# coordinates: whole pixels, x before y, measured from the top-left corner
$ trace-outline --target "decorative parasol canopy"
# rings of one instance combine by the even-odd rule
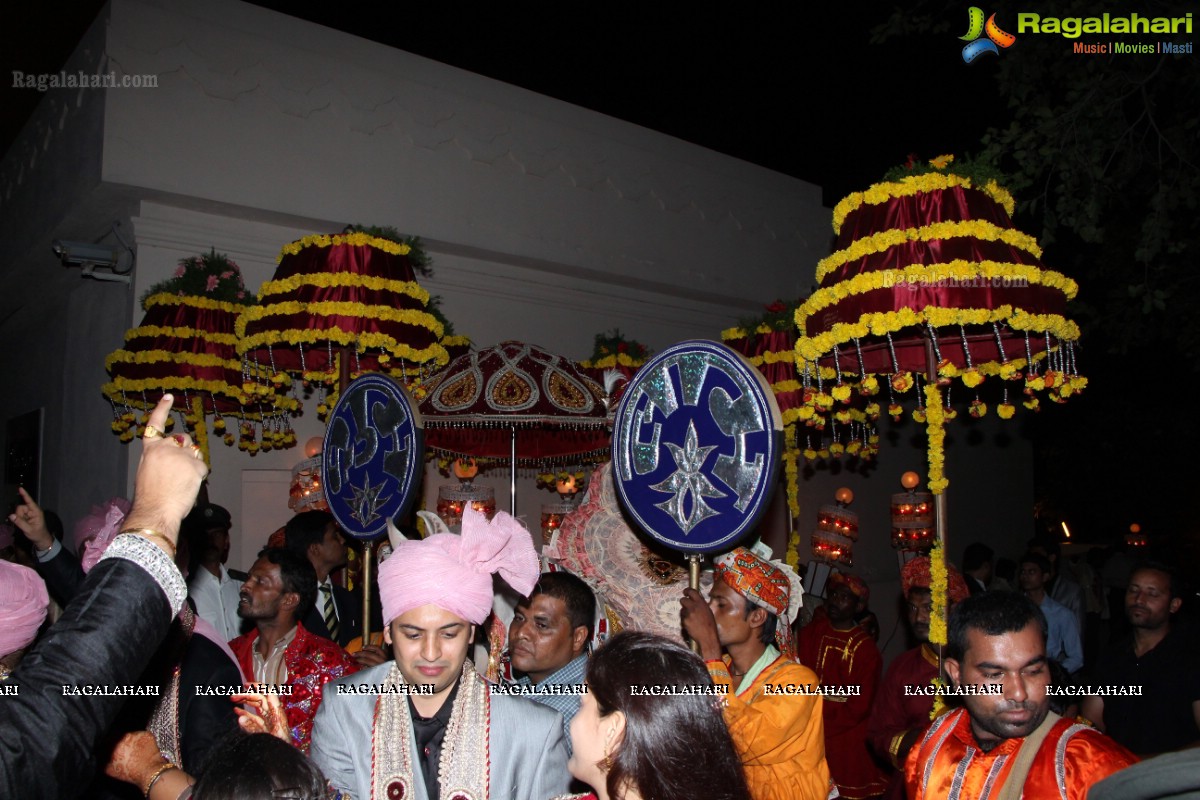
[[[335,388],[340,380],[338,357],[343,348],[349,348],[353,358],[350,373],[378,372],[392,375],[407,383],[419,376],[419,370],[439,367],[449,360],[442,342],[444,326],[430,310],[430,296],[415,280],[413,257],[418,253],[411,244],[358,232],[308,236],[283,246],[274,277],[259,289],[259,305],[247,308],[237,321],[238,352],[252,367],[273,375],[288,373]]]
[[[982,416],[988,411],[977,390],[986,379],[998,379],[1001,399],[996,412],[1006,419],[1016,410],[1007,395],[1010,385],[1023,391],[1026,407],[1037,410],[1039,393],[1061,403],[1087,384],[1076,368],[1077,325],[1063,316],[1066,303],[1078,292],[1076,282],[1043,266],[1037,240],[1013,227],[1010,217],[1015,202],[983,166],[968,164],[952,167],[953,156],[941,156],[926,167],[903,169],[891,180],[845,198],[833,210],[838,249],[817,265],[818,289],[794,313],[800,331],[795,354],[805,388],[804,405],[813,411],[806,424],[818,429],[851,403],[852,395],[873,396],[886,386],[890,397],[888,412],[898,418],[902,412],[899,398],[932,374],[937,384],[918,394],[916,419],[938,425],[956,415],[938,388],[959,381],[966,388],[971,416]],[[868,421],[879,417],[879,403],[868,402]],[[932,472],[929,488],[939,491]]]
[[[652,353],[647,347],[636,340],[628,340],[617,328],[613,330],[596,334],[594,338],[594,347],[592,357],[579,363],[581,368],[610,394],[610,404],[616,403],[625,388]]]
[[[1016,411],[1008,396],[1010,386],[1020,387],[1030,411],[1039,409],[1039,394],[1061,403],[1087,385],[1077,369],[1074,348],[1081,331],[1062,314],[1078,289],[1074,281],[1043,266],[1037,240],[1015,228],[1010,218],[1016,203],[986,164],[959,163],[947,154],[922,165],[911,163],[888,174],[891,179],[843,199],[833,210],[837,250],[817,264],[818,289],[795,312],[801,334],[795,346],[807,405],[813,412],[807,424],[818,430],[858,395],[870,398],[886,385],[890,398],[888,413],[897,419],[904,413],[899,396],[918,388],[914,419],[926,425],[929,492],[933,495],[936,542],[930,554],[933,603],[930,625],[930,642],[946,643],[947,575],[945,560],[946,525],[944,457],[945,424],[957,415],[949,400],[956,379],[966,391],[971,416],[982,417],[988,412],[980,393],[986,379],[1000,397],[997,415],[1008,419]],[[811,457],[833,452],[810,447],[804,455]],[[879,403],[871,403],[873,419],[879,415]]]
[[[426,426],[426,446],[442,455],[508,459],[511,455],[511,431],[516,428],[516,466],[531,466],[604,460],[609,453],[610,420],[603,389],[570,360],[535,345],[508,340],[495,346],[462,356],[423,383],[424,396],[419,407]]]
[[[288,381],[249,380],[236,354],[234,328],[238,314],[249,304],[238,265],[216,252],[182,260],[173,277],[151,288],[141,302],[146,313],[138,327],[127,330],[124,348],[112,352],[105,361],[112,380],[101,389],[114,405],[113,430],[127,443],[138,433],[135,410],[150,411],[165,392],[174,394],[174,408],[182,415],[207,459],[208,452],[205,416],[214,415],[214,429],[219,435],[226,430],[225,416],[240,427],[239,447],[253,454],[259,449],[287,447],[296,443],[289,416],[297,409],[297,402],[284,394]],[[223,433],[227,445],[236,441],[232,433]],[[262,443],[258,443],[258,428],[262,429]]]
[[[780,410],[785,430],[799,420],[802,403],[802,388],[796,366],[795,345],[797,336],[794,321],[795,302],[790,305],[778,300],[765,308],[765,313],[761,318],[744,322],[740,326],[723,330],[720,339],[760,371],[770,386]],[[795,446],[792,437],[785,436],[785,447]]]

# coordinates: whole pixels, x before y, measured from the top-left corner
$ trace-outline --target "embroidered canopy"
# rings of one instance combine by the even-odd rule
[[[495,346],[459,357],[446,368],[428,379],[422,386],[425,395],[419,406],[426,428],[426,446],[443,455],[509,459],[512,445],[512,430],[516,429],[516,465],[529,466],[603,460],[609,452],[610,420],[603,389],[570,360],[535,345],[508,340]]]

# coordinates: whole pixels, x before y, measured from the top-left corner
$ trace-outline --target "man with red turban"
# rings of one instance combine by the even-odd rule
[[[865,609],[869,600],[869,588],[860,577],[838,572],[829,577],[824,613],[815,615],[812,621],[800,631],[800,662],[815,671],[826,690],[824,706],[825,749],[830,771],[842,798],[853,800],[876,797],[886,790],[887,782],[868,749],[867,740],[868,721],[882,670],[882,657],[869,631],[855,622],[855,616]]]
[[[724,715],[744,767],[753,800],[822,800],[829,795],[830,779],[823,742],[822,698],[815,692],[819,681],[813,671],[794,661],[790,628],[803,596],[799,577],[785,563],[769,561],[740,546],[717,560],[714,583],[707,605],[698,591],[685,589],[680,618],[690,637],[696,641],[715,684],[726,686]]]
[[[561,715],[546,706],[492,691],[466,658],[477,626],[483,624],[492,609],[493,575],[498,574],[519,594],[527,597],[541,572],[530,534],[518,521],[500,511],[490,523],[483,513],[465,508],[461,535],[443,533],[412,541],[390,528],[394,552],[379,568],[385,639],[396,659],[330,683],[316,720],[310,756],[337,790],[355,798],[403,798],[407,800],[503,797],[513,800],[545,800],[565,792],[570,781]]]
[[[904,761],[909,751],[918,740],[930,721],[935,699],[930,687],[938,676],[938,654],[929,643],[929,625],[932,608],[931,581],[931,564],[928,556],[920,556],[909,561],[901,571],[901,586],[910,629],[920,644],[898,656],[891,664],[879,687],[869,726],[869,739],[876,756],[893,767],[887,795],[888,800],[904,800]],[[948,608],[969,596],[969,588],[960,572],[951,565],[947,565]]]

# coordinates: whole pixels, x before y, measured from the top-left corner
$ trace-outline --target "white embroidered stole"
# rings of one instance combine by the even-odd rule
[[[488,687],[469,662],[464,664],[457,694],[443,741],[439,761],[440,797],[429,800],[488,800],[489,768],[490,695]],[[416,796],[415,783],[424,781],[419,766],[414,769],[412,758],[414,737],[407,695],[391,688],[405,686],[405,680],[394,663],[384,683],[385,690],[377,700],[372,741],[372,800],[410,800]]]

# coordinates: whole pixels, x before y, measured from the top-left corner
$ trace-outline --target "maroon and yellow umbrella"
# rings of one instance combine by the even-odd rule
[[[252,370],[271,375],[290,374],[324,387],[335,395],[342,379],[367,372],[387,373],[409,385],[448,361],[447,346],[462,347],[466,342],[461,336],[444,343],[444,326],[430,310],[430,295],[414,279],[414,245],[359,232],[308,236],[283,246],[274,276],[259,289],[257,306],[247,307],[236,323],[237,350]]]
[[[165,392],[174,395],[174,404],[208,460],[207,416],[214,417],[214,432],[252,454],[258,450],[285,447],[296,443],[289,419],[299,404],[286,394],[286,382],[272,383],[263,376],[246,376],[236,351],[235,320],[251,300],[246,293],[238,266],[222,254],[212,253],[182,260],[173,277],[153,287],[141,301],[146,314],[138,326],[127,331],[124,347],[109,354],[105,363],[111,378],[101,389],[114,405],[113,430],[127,443],[140,431],[136,411],[149,412]],[[229,422],[241,428],[238,437],[227,431]]]

